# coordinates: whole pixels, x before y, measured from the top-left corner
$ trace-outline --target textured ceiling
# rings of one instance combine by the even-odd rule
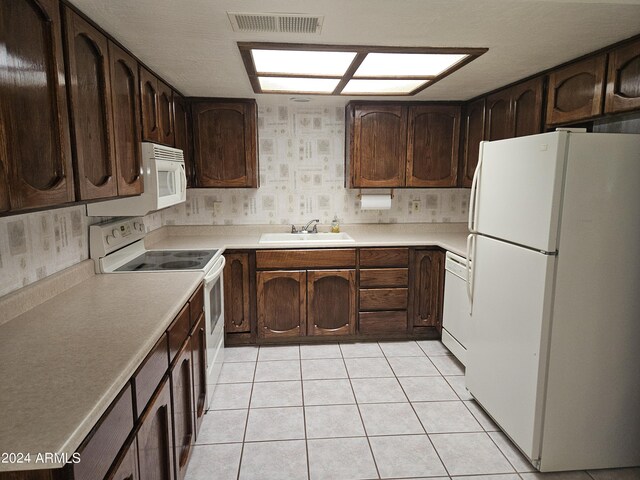
[[[74,4],[184,94],[190,96],[255,97],[264,103],[272,99],[282,100],[282,95],[254,95],[235,42],[254,41],[412,46],[488,47],[489,51],[454,74],[413,97],[401,97],[408,100],[465,100],[633,35],[640,33],[640,0],[599,1],[542,0],[288,0],[71,0]],[[303,13],[325,15],[321,35],[280,34],[252,34],[233,32],[226,11],[252,13]],[[348,99],[331,100],[327,97],[316,97],[321,101],[343,102]]]

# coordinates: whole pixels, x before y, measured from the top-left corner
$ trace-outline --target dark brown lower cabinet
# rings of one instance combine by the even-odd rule
[[[306,298],[307,294],[306,281],[307,271],[265,271],[257,273],[257,290],[258,338],[289,337],[298,337],[306,335]]]
[[[224,278],[224,298],[225,320],[225,333],[242,333],[249,332],[251,328],[250,319],[250,266],[248,253],[237,253],[229,254],[225,253],[226,264],[223,272]]]
[[[174,480],[174,451],[172,427],[172,421],[173,415],[171,397],[171,388],[168,376],[165,376],[142,418],[137,437],[140,479],[167,480]]]
[[[415,332],[415,327],[430,327],[441,331],[442,308],[444,289],[444,265],[445,255],[443,251],[430,249],[417,249],[412,252],[410,268],[410,322]]]
[[[356,313],[356,275],[354,269],[348,270],[315,270],[307,271],[307,335],[355,335]]]
[[[191,449],[195,439],[193,393],[193,368],[190,342],[186,341],[178,353],[170,373],[172,396],[176,476],[176,480],[182,480],[185,475]]]
[[[112,468],[105,478],[105,480],[139,480],[138,467],[138,463],[137,444],[134,436],[121,454],[120,458]]]
[[[191,331],[190,342],[193,370],[194,423],[195,427],[196,438],[206,410],[207,392],[207,364],[206,351],[207,345],[206,341],[205,318],[203,311]]]

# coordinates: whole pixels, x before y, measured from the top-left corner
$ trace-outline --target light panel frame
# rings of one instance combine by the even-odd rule
[[[420,92],[474,60],[486,52],[488,48],[412,47],[359,46],[341,45],[253,42],[237,42],[238,47],[253,90],[257,94],[298,94],[321,95],[370,96],[412,96]],[[255,66],[252,53],[254,49],[261,50],[318,51],[345,52],[356,52],[355,57],[343,75],[307,75],[283,73],[272,73],[258,72]],[[377,76],[362,76],[354,77],[357,70],[369,53],[432,54],[458,54],[466,56],[437,75],[426,76],[395,76],[391,75]],[[339,81],[332,93],[326,93],[291,91],[268,91],[261,88],[259,77],[281,77],[327,79],[338,79]],[[386,93],[382,92],[366,93],[342,93],[343,89],[352,78],[359,80],[425,80],[423,84],[408,93]]]

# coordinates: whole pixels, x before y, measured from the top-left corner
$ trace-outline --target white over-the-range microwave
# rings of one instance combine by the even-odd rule
[[[141,195],[87,204],[87,216],[139,216],[186,201],[186,191],[187,183],[183,151],[179,149],[147,142],[142,142],[142,163],[141,170],[145,189]]]

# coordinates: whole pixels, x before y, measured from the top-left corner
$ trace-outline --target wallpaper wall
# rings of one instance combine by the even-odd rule
[[[144,220],[147,232],[168,224],[303,224],[313,218],[320,218],[322,223],[330,223],[335,213],[342,223],[383,223],[466,222],[469,191],[464,189],[396,189],[390,211],[361,211],[357,190],[344,189],[344,107],[295,105],[261,105],[259,112],[260,189],[189,189],[185,204],[146,216]],[[89,225],[106,219],[86,217],[84,205],[0,218],[0,296],[89,258],[88,233]]]
[[[322,223],[330,223],[335,213],[343,223],[408,223],[431,222],[466,222],[469,193],[467,189],[395,189],[391,209],[384,211],[361,211],[357,190],[344,189],[344,107],[289,105],[260,106],[258,122],[259,141],[260,189],[189,189],[186,203],[163,211],[163,224],[299,224],[318,217]],[[375,190],[382,193],[389,190]]]

